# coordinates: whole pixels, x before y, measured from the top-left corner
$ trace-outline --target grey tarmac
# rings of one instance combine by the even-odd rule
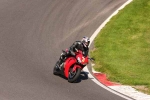
[[[55,63],[58,59],[60,55],[62,49],[68,48],[75,40],[80,40],[84,36],[88,36],[90,37],[93,33],[102,23],[110,15],[127,0],[0,0],[0,100],[126,100],[100,87],[88,78],[87,74],[82,73],[77,83],[70,84],[65,78],[52,75],[53,67]]]

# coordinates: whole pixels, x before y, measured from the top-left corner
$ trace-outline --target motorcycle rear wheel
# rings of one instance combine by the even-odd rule
[[[78,78],[81,72],[81,69],[79,68],[75,69],[77,70],[73,72],[72,69],[74,68],[71,68],[69,72],[68,78],[68,82],[72,83],[75,82]]]
[[[61,74],[57,71],[59,70],[57,66],[57,63],[59,62],[57,62],[54,67],[53,69],[53,73],[54,75],[58,75]]]

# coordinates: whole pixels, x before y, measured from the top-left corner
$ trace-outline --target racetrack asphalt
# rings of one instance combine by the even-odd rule
[[[77,83],[69,83],[65,78],[53,75],[52,73],[54,64],[58,59],[60,55],[62,49],[68,48],[74,41],[79,40],[84,36],[88,36],[90,37],[93,33],[99,26],[110,15],[127,0],[0,0],[0,100],[64,100],[126,100],[102,88],[96,84],[88,78],[87,74],[83,72],[80,77]]]

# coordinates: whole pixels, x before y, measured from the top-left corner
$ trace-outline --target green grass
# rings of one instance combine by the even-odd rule
[[[95,63],[96,65],[94,66],[95,70],[102,72],[107,74],[108,78],[113,81],[121,83],[127,85],[131,85],[144,86],[149,89],[145,92],[150,94],[150,0],[134,0],[122,10],[107,23],[107,24],[101,31],[94,41],[94,45],[95,47],[90,53],[91,56],[95,58]]]

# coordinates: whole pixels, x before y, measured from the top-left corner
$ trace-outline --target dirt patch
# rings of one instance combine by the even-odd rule
[[[143,92],[147,94],[150,94],[149,91],[149,90],[146,86],[142,85],[139,85],[135,86],[131,86],[134,88],[138,90],[139,91]]]

